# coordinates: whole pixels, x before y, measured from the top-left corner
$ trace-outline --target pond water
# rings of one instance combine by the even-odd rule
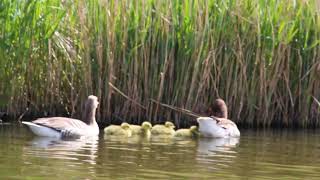
[[[320,179],[320,136],[317,130],[299,131],[280,131],[264,130],[256,131],[242,130],[241,138],[237,139],[170,139],[158,138],[146,139],[132,138],[122,139],[106,137],[102,134],[97,138],[90,138],[74,140],[62,140],[34,137],[26,127],[19,125],[0,125],[0,179],[55,179],[59,178],[66,179],[211,179],[215,178],[224,179],[235,179],[244,178],[256,179],[260,178],[269,179]]]

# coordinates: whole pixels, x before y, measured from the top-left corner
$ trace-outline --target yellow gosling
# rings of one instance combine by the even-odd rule
[[[153,126],[153,128],[151,130],[151,134],[154,135],[167,135],[172,136],[175,132],[174,128],[175,128],[174,124],[171,122],[167,121],[164,125],[157,125]]]
[[[147,121],[143,122],[141,126],[137,125],[130,125],[130,130],[131,128],[132,135],[139,135],[146,136],[150,136],[151,132],[150,129],[151,131],[152,126],[150,122],[145,122]]]
[[[104,131],[106,135],[119,136],[123,136],[130,137],[132,134],[130,126],[128,123],[122,123],[120,126],[116,125],[111,125],[105,128]]]
[[[187,138],[197,137],[199,136],[198,127],[196,126],[192,126],[188,129],[181,129],[177,130],[174,134],[175,137],[189,137]]]

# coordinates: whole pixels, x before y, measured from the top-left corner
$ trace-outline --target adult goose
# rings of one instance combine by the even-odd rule
[[[240,132],[235,123],[227,118],[227,107],[225,103],[222,99],[217,99],[212,106],[212,110],[213,116],[207,117],[201,117],[197,118],[197,122],[199,123],[199,128],[200,136],[205,137],[238,137],[240,136]]]
[[[69,118],[63,117],[58,117],[40,118],[31,122],[22,121],[22,123],[28,126],[33,133],[39,136],[54,137],[58,138],[65,137],[72,137],[91,136],[95,136],[99,134],[99,128],[95,119],[96,109],[99,103],[96,96],[90,95],[86,101],[85,106],[84,117],[83,121],[76,119]]]

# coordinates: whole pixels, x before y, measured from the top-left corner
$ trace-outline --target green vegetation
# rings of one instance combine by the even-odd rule
[[[150,99],[174,106],[191,110],[200,113],[204,111],[213,100],[218,97],[225,99],[230,110],[230,118],[239,124],[251,126],[269,126],[273,125],[315,127],[320,126],[320,51],[319,47],[320,33],[319,5],[312,1],[292,0],[265,0],[221,1],[215,0],[201,1],[197,0],[175,1],[139,0],[133,1],[75,0],[71,1],[51,0],[1,0],[0,8],[0,94],[10,97],[2,109],[16,115],[23,113],[27,107],[29,112],[40,113],[47,111],[54,115],[65,112],[72,116],[80,116],[82,104],[90,93],[99,96],[101,106],[98,113],[98,119],[107,122],[114,118],[142,120],[146,119],[155,121],[161,116],[183,124],[187,116],[155,104]],[[107,83],[110,82],[127,95],[132,101],[116,92]]]

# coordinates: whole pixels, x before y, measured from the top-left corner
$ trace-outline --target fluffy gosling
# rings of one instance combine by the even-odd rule
[[[192,126],[188,129],[181,129],[177,130],[174,134],[175,137],[186,137],[190,138],[197,137],[199,136],[198,127],[196,126]]]
[[[152,126],[150,122],[145,122],[147,121],[143,122],[141,126],[137,125],[130,125],[130,130],[131,128],[132,135],[150,136],[151,132],[150,129],[151,131]]]
[[[154,135],[173,135],[175,132],[174,128],[175,128],[174,124],[172,122],[166,121],[164,125],[157,125],[153,126],[153,128],[151,130],[151,134]]]
[[[106,135],[120,136],[124,136],[129,137],[132,135],[132,132],[129,124],[127,123],[122,123],[120,126],[116,125],[111,125],[105,128],[104,131]]]

